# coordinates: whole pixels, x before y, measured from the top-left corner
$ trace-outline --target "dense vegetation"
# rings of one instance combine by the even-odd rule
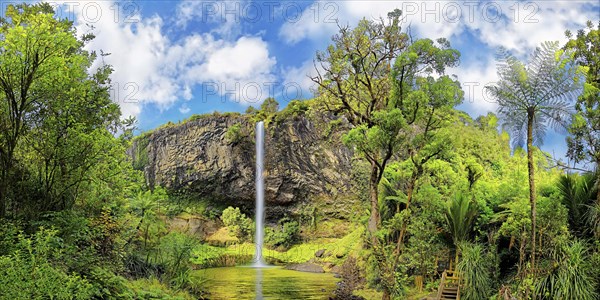
[[[340,141],[355,151],[352,192],[363,201],[355,215],[338,218],[323,215],[315,203],[306,203],[292,214],[267,227],[265,256],[273,263],[315,262],[343,278],[333,296],[397,299],[437,292],[441,270],[457,268],[463,281],[462,299],[597,299],[600,294],[600,23],[597,28],[591,22],[574,36],[567,31],[568,44],[544,43],[523,63],[504,51],[499,55],[499,83],[488,88],[499,104],[499,111],[475,118],[455,109],[464,96],[459,83],[445,69],[458,65],[460,55],[447,40],[415,39],[400,29],[400,11],[391,12],[387,21],[361,21],[356,28],[345,27],[333,38],[332,45],[316,56],[321,72],[313,78],[319,88],[315,100],[292,101],[281,111],[276,100],[269,97],[260,107],[234,116],[252,122],[264,120],[267,126],[293,118],[313,118],[316,113],[325,111],[343,118],[351,127]],[[233,265],[251,261],[254,224],[248,211],[224,206],[214,199],[198,199],[169,189],[146,187],[143,172],[149,133],[137,136],[134,162],[125,153],[131,147],[135,121],[120,119],[119,107],[109,100],[111,66],[90,70],[97,54],[83,49],[90,36],[77,37],[71,21],[55,19],[49,4],[9,5],[0,21],[0,299],[191,299],[208,295],[192,268]],[[547,126],[570,133],[567,141],[571,160],[587,165],[585,169],[570,168],[537,148],[542,143]],[[232,145],[247,142],[252,130],[239,124],[230,127],[223,138]],[[199,237],[188,229],[194,222],[218,228],[208,236]],[[326,125],[325,132],[340,125],[342,118],[337,118]]]

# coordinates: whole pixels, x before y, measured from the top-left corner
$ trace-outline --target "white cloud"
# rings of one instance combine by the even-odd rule
[[[328,37],[332,34],[336,32],[338,28],[336,22],[340,6],[337,2],[316,1],[306,8],[299,17],[295,16],[288,16],[284,17],[284,23],[279,32],[279,35],[285,42],[293,45],[305,39],[317,40]]]
[[[181,81],[191,84],[204,84],[203,99],[211,94],[217,94],[223,96],[228,96],[234,101],[244,104],[252,104],[264,99],[268,93],[268,87],[274,83],[276,79],[272,72],[277,60],[269,55],[267,43],[257,37],[242,37],[234,42],[216,41],[209,35],[204,35],[205,47],[196,50],[204,53],[197,53],[193,54],[202,58],[202,63],[190,64],[176,70]]]
[[[422,1],[399,2],[393,1],[320,1],[315,2],[304,10],[301,17],[298,21],[284,23],[279,32],[280,37],[292,45],[306,39],[319,40],[337,33],[339,29],[337,23],[342,26],[348,25],[354,27],[360,19],[365,18],[371,20],[387,19],[387,13],[396,9],[402,9],[405,15],[402,26],[418,30],[421,36],[432,38],[442,37],[449,37],[454,34],[459,34],[461,29],[460,22],[445,22],[443,16],[444,12],[450,20],[454,17],[452,7],[444,9],[444,2]],[[436,15],[422,15],[421,10],[436,9],[440,12]]]
[[[403,11],[403,28],[410,27],[417,37],[434,38],[443,37],[449,38],[459,35],[467,29],[471,30],[483,42],[492,47],[504,46],[512,50],[523,52],[529,52],[543,41],[550,40],[564,40],[564,30],[582,28],[587,20],[598,20],[598,2],[594,0],[580,1],[546,1],[528,2],[506,1],[476,2],[438,1],[374,1],[317,1],[303,11],[302,16],[298,22],[287,22],[280,29],[279,34],[288,44],[294,44],[306,39],[319,40],[338,31],[335,20],[339,20],[340,24],[354,26],[361,18],[373,19],[386,18],[387,13],[397,8]],[[595,9],[589,9],[589,5],[595,5]]]
[[[497,104],[490,97],[485,95],[485,86],[492,84],[498,81],[498,77],[496,71],[496,65],[493,56],[489,56],[486,60],[473,62],[469,64],[463,64],[458,67],[447,69],[447,74],[455,74],[461,83],[461,86],[465,94],[463,103],[465,110],[474,115],[484,115],[488,112],[496,110]]]
[[[241,24],[246,12],[250,13],[252,7],[248,8],[249,0],[223,0],[219,1],[187,0],[183,0],[176,6],[176,18],[175,22],[177,26],[184,28],[191,22],[195,21],[204,24],[208,24],[215,25],[211,32],[226,38],[231,38],[240,34],[241,30]]]
[[[544,41],[558,41],[562,43],[566,41],[564,34],[566,29],[576,30],[584,27],[587,20],[597,20],[598,13],[585,8],[586,5],[595,4],[597,10],[599,2],[581,1],[539,1],[526,3],[506,2],[493,2],[502,10],[503,18],[495,22],[489,21],[497,18],[492,17],[486,18],[481,11],[473,22],[468,22],[464,25],[475,33],[480,40],[491,47],[496,48],[502,46],[512,51],[519,56],[529,53]],[[484,9],[480,4],[479,8]]]
[[[268,74],[275,63],[275,59],[270,57],[265,42],[258,38],[241,37],[235,44],[225,46],[211,54],[207,61],[206,70],[210,74],[219,80],[227,80],[228,78],[243,79],[252,76],[264,76]]]
[[[93,32],[96,38],[85,46],[88,50],[100,50],[111,54],[102,58],[105,63],[113,66],[114,71],[111,77],[114,89],[112,99],[120,105],[124,116],[139,115],[144,104],[155,104],[161,109],[166,109],[180,99],[190,100],[195,97],[192,92],[195,87],[209,81],[231,86],[238,82],[242,83],[253,82],[261,83],[272,80],[271,71],[277,61],[269,55],[267,43],[258,37],[242,37],[232,41],[217,38],[211,33],[194,34],[175,41],[170,40],[163,31],[163,19],[157,15],[145,18],[138,14],[129,15],[125,18],[115,20],[115,8],[119,5],[110,1],[94,2],[94,10],[84,2],[69,7],[74,8],[75,24],[79,35],[91,31],[85,24],[96,16],[89,16],[95,10],[101,13],[95,22]],[[238,91],[230,96],[242,101],[247,99],[239,95],[244,91]],[[229,95],[225,89],[219,89],[215,94],[222,95]],[[135,19],[138,22],[127,22]],[[98,60],[96,67],[102,62]]]
[[[188,114],[191,110],[186,104],[182,104],[184,105],[181,105],[178,109],[180,113],[184,114]]]
[[[432,38],[445,37],[451,40],[469,30],[474,37],[489,48],[483,59],[476,60],[470,57],[461,57],[463,62],[460,67],[451,69],[446,73],[457,74],[465,92],[465,107],[473,113],[482,114],[496,110],[496,104],[486,99],[483,94],[485,84],[497,81],[495,55],[496,48],[503,45],[522,59],[544,41],[551,40],[566,41],[564,34],[565,29],[577,30],[584,27],[586,20],[598,20],[598,2],[594,0],[584,1],[545,1],[529,2],[507,1],[474,2],[438,1],[402,1],[317,1],[305,9],[299,22],[287,22],[280,28],[279,35],[286,42],[292,45],[304,40],[321,41],[326,36],[331,36],[340,30],[333,20],[339,20],[340,25],[354,27],[360,19],[365,18],[374,20],[387,16],[387,13],[397,8],[403,10],[402,26],[405,30],[408,26],[415,38]],[[313,62],[307,62],[301,67],[288,70],[287,80],[298,80],[299,76]],[[588,9],[591,4],[596,9]]]
[[[302,90],[302,96],[306,98],[311,97],[312,93],[316,87],[316,85],[310,78],[311,76],[315,76],[317,72],[316,71],[312,60],[306,60],[301,66],[297,67],[292,67],[284,69],[282,73],[285,74],[283,82],[285,86],[299,86]]]

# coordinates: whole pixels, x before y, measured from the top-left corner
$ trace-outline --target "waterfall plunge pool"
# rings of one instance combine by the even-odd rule
[[[328,299],[336,288],[336,284],[339,280],[330,273],[312,273],[288,270],[278,266],[258,268],[246,266],[213,268],[193,271],[193,278],[202,282],[202,286],[208,294],[207,299]]]

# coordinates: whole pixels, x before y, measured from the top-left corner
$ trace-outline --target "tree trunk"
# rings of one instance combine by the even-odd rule
[[[404,220],[401,228],[397,242],[396,247],[394,254],[395,256],[394,263],[394,267],[397,265],[403,244],[403,241],[406,233],[407,227],[407,220]],[[410,206],[412,199],[413,195],[414,187],[416,183],[416,176],[413,175],[410,182],[409,183],[407,189],[407,197],[406,208],[407,210]]]
[[[596,189],[597,187],[596,201],[600,207],[600,159],[599,157],[596,161],[596,170],[595,174],[597,178],[596,179]]]
[[[5,191],[4,184],[3,182],[0,182],[0,219],[4,217],[5,215],[5,199],[6,195]],[[1,178],[0,180],[2,180]]]
[[[536,201],[535,178],[535,171],[533,157],[533,132],[534,112],[530,109],[528,112],[527,135],[527,147],[528,167],[529,189],[529,193],[531,209],[531,268],[532,274],[535,281],[535,266],[536,244]]]
[[[4,169],[0,171],[0,218],[1,218],[5,217],[6,213],[7,198],[8,192],[8,171],[5,165],[3,164],[2,168]]]
[[[371,165],[371,174],[369,184],[369,195],[371,206],[370,217],[368,223],[368,228],[373,238],[374,243],[376,241],[375,233],[378,229],[380,222],[380,217],[378,199],[378,194],[379,174],[380,170],[374,162]]]

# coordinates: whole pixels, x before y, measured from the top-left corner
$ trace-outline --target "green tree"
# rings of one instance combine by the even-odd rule
[[[455,260],[458,264],[459,246],[460,243],[468,241],[472,230],[477,213],[476,203],[473,202],[463,194],[459,193],[449,204],[446,213],[446,220],[449,232],[456,248],[456,258]]]
[[[398,52],[407,46],[409,37],[401,31],[399,23],[400,11],[390,14],[389,22],[361,20],[356,28],[342,27],[339,34],[333,37],[333,44],[324,52],[317,52],[316,60],[324,70],[311,79],[318,84],[322,102],[329,111],[343,113],[351,124],[361,128],[354,131],[346,140],[351,143],[359,140],[372,128],[371,140],[363,142],[358,146],[372,167],[369,182],[371,212],[368,224],[369,231],[374,234],[380,223],[378,203],[378,185],[382,177],[386,165],[392,157],[396,139],[405,122],[398,110],[393,111],[385,105],[390,102],[391,78],[391,65]],[[386,132],[383,126],[391,132]]]
[[[421,148],[428,142],[427,137],[441,125],[437,114],[459,102],[462,98],[462,92],[457,82],[444,75],[436,79],[429,75],[434,72],[442,75],[446,67],[457,65],[459,53],[450,47],[449,43],[441,38],[435,46],[433,41],[426,39],[411,43],[409,35],[401,32],[399,20],[401,13],[398,9],[388,14],[388,20],[373,21],[361,20],[356,28],[343,27],[325,52],[318,52],[316,59],[322,70],[312,80],[318,84],[321,103],[330,111],[343,114],[354,127],[344,138],[344,143],[353,146],[370,164],[369,192],[370,206],[369,231],[374,234],[380,224],[378,187],[387,165],[404,145],[409,144],[406,140],[423,142]],[[419,158],[419,163],[427,160],[431,157],[424,156]],[[415,157],[418,153],[419,147],[412,147]],[[409,156],[408,151],[401,151],[404,157]]]
[[[566,139],[569,147],[568,156],[577,162],[584,161],[592,162],[595,166],[598,172],[600,168],[600,21],[595,30],[592,22],[588,20],[587,25],[588,32],[586,33],[584,29],[578,31],[575,37],[572,36],[571,32],[567,31],[566,36],[570,39],[563,48],[574,51],[575,62],[586,69],[586,80],[583,93],[578,99],[576,106],[577,113],[574,118],[569,129],[571,136]],[[596,179],[597,192],[596,196],[597,206],[600,207],[600,175]]]
[[[263,103],[262,103],[260,107],[260,111],[261,111],[267,114],[267,115],[276,113],[279,109],[279,104],[274,98],[268,97],[270,98],[265,99]]]
[[[233,208],[231,206],[222,211],[221,219],[226,227],[238,238],[244,240],[250,240],[253,235],[254,226],[253,221],[240,211],[239,207]]]
[[[485,87],[490,95],[497,101],[499,117],[504,121],[503,127],[510,131],[515,145],[521,145],[526,140],[528,163],[530,209],[531,213],[531,271],[535,275],[536,235],[536,200],[534,154],[533,144],[541,145],[548,126],[558,129],[567,127],[571,116],[572,101],[576,98],[581,90],[581,83],[582,79],[580,69],[573,65],[573,54],[565,52],[559,50],[558,42],[545,42],[534,51],[529,63],[525,65],[505,50],[501,50],[498,59],[498,74],[500,79],[496,84]]]
[[[53,10],[48,3],[7,5],[5,18],[0,19],[0,109],[0,216],[5,214],[7,205],[11,205],[11,211],[16,211],[20,204],[28,198],[41,198],[36,209],[63,209],[73,204],[81,185],[90,179],[85,175],[111,147],[112,136],[106,131],[117,126],[119,113],[118,106],[110,101],[108,91],[108,76],[112,70],[106,65],[90,76],[88,70],[95,58],[95,54],[83,51],[84,43],[93,37],[85,36],[79,41],[71,21],[55,19]],[[34,195],[22,193],[23,189],[29,191],[38,190]]]
[[[382,234],[397,236],[397,244],[388,251],[386,245],[381,246],[377,232],[381,225],[379,206],[379,186],[387,166],[394,159],[408,160],[411,164],[411,175],[403,189],[407,201],[403,208],[408,211],[417,180],[423,173],[424,164],[443,153],[448,143],[444,135],[436,136],[437,132],[447,124],[445,116],[462,100],[463,93],[458,82],[444,74],[445,68],[458,64],[459,53],[443,38],[436,41],[422,39],[412,42],[408,34],[401,32],[399,17],[401,13],[398,9],[388,14],[388,20],[370,21],[362,19],[356,28],[343,27],[325,52],[318,52],[316,59],[320,66],[312,80],[319,85],[320,104],[330,111],[344,115],[354,127],[342,138],[345,144],[355,149],[370,164],[369,189],[370,215],[368,225],[372,243],[383,280],[384,298],[389,298],[392,293],[401,293],[402,289],[396,279],[396,271],[407,228],[407,214],[397,217],[399,227],[390,227]],[[441,75],[435,79],[433,73]]]

